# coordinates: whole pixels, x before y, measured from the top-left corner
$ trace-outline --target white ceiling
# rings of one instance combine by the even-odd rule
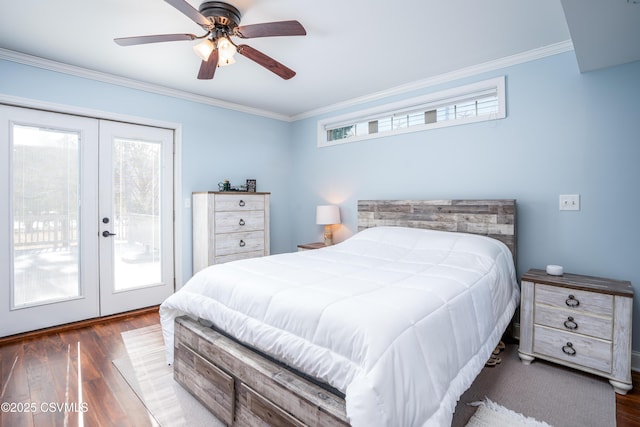
[[[185,41],[122,47],[112,42],[115,37],[171,33],[204,33],[199,26],[163,0],[0,0],[0,48],[86,69],[105,73],[272,113],[284,117],[293,117],[478,65],[568,41],[571,36],[564,13],[579,9],[579,4],[593,2],[618,3],[617,9],[640,11],[640,6],[630,4],[633,0],[552,0],[529,2],[506,0],[479,1],[475,0],[397,0],[393,2],[377,0],[328,0],[320,1],[278,0],[227,0],[242,12],[242,25],[293,19],[300,21],[307,31],[307,36],[248,39],[242,42],[258,49],[296,71],[297,75],[287,82],[239,54],[235,64],[218,70],[213,80],[201,81],[196,78],[200,62],[190,47],[197,42]],[[595,19],[602,24],[602,16],[585,16],[582,10],[576,20]],[[197,9],[201,0],[187,0]],[[627,43],[637,46],[639,38]],[[607,23],[607,28],[616,25],[615,21]]]

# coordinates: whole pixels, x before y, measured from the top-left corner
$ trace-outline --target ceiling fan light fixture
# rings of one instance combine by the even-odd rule
[[[235,62],[233,58],[237,50],[235,45],[226,37],[221,37],[217,39],[217,46],[219,53],[219,64],[229,65]]]
[[[217,66],[221,67],[234,64],[235,64],[236,61],[235,61],[234,57],[229,57],[231,58],[222,59],[224,58],[219,58]]]
[[[214,44],[210,39],[206,39],[201,42],[195,46],[193,48],[195,52],[203,61],[208,61],[209,57],[215,48]]]
[[[202,40],[197,45],[193,47],[195,52],[202,61],[198,75],[199,80],[211,80],[214,76],[217,67],[230,65],[235,62],[234,57],[236,52],[272,72],[283,79],[288,80],[295,76],[296,72],[256,49],[244,44],[236,45],[230,37],[239,37],[243,39],[283,36],[303,36],[307,34],[305,29],[298,21],[292,20],[260,23],[240,26],[241,14],[237,8],[223,1],[211,1],[205,0],[197,10],[187,0],[164,0],[207,32],[201,36],[185,33],[127,37],[113,39],[119,46],[128,46],[153,43],[188,40]],[[635,2],[640,0],[626,0]]]

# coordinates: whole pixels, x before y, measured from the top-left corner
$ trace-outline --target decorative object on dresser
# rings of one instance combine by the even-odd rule
[[[532,269],[522,276],[521,295],[521,326],[519,354],[523,363],[528,364],[537,357],[607,378],[617,393],[625,394],[632,388],[631,371],[631,336],[633,289],[630,282],[566,273],[561,276],[549,275],[544,270]]]
[[[212,192],[194,192],[192,196],[193,228],[193,274],[210,265],[235,260],[270,255],[269,214],[270,193]]]
[[[318,205],[316,211],[316,223],[319,225],[324,225],[324,244],[327,246],[332,245],[333,243],[332,225],[341,223],[339,207],[334,205]]]
[[[298,251],[301,251],[319,249],[325,246],[325,242],[315,242],[311,243],[301,244],[297,245]]]

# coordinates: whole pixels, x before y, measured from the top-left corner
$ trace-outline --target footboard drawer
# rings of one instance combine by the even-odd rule
[[[175,320],[175,350],[174,375],[179,383],[202,401],[209,410],[228,425],[253,427],[263,425],[286,426],[341,427],[349,426],[344,399],[332,393],[231,339],[183,315]],[[207,401],[201,394],[211,394],[217,397],[207,396]],[[217,398],[225,389],[225,398]],[[192,391],[196,383],[197,392]],[[201,377],[210,378],[204,381]]]
[[[241,384],[238,390],[238,399],[236,413],[237,422],[242,425],[249,425],[253,427],[271,426],[288,427],[305,427],[306,425],[293,416],[276,405],[268,399],[245,385]]]
[[[235,395],[234,378],[184,345],[180,343],[175,346],[174,353],[174,379],[209,409],[215,416],[229,426],[233,424],[234,414]]]

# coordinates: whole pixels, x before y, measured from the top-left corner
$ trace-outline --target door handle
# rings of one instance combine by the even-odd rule
[[[105,237],[114,236],[117,234],[113,233],[110,232],[106,230],[104,232],[103,230],[102,236]]]

